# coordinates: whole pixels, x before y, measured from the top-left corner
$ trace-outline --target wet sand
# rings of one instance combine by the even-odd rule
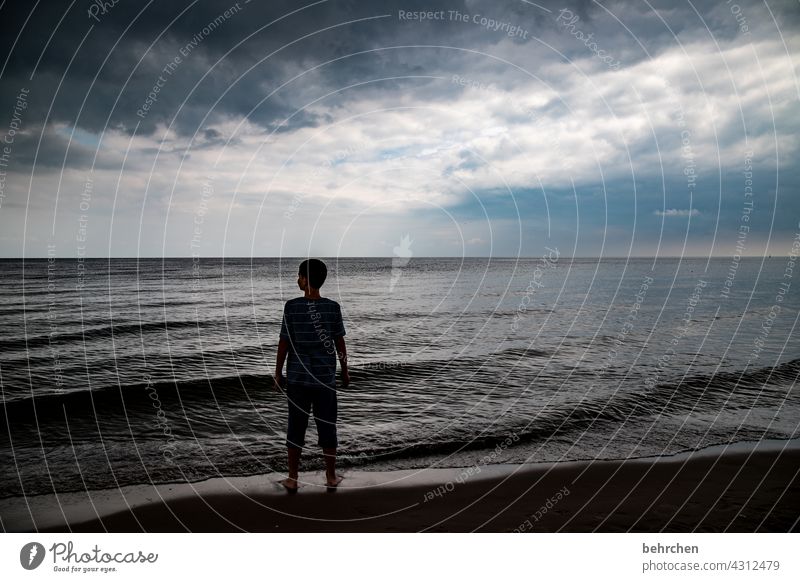
[[[285,532],[513,532],[693,532],[798,532],[800,513],[800,450],[795,441],[764,441],[757,445],[741,443],[731,447],[719,446],[674,456],[618,461],[592,461],[389,472],[344,471],[345,480],[336,492],[327,492],[322,473],[301,473],[302,488],[289,496],[277,482],[284,476],[278,474],[228,479],[219,478],[192,484],[148,485],[98,492],[11,500],[0,501],[0,513],[5,531],[141,532],[230,532],[234,531]]]

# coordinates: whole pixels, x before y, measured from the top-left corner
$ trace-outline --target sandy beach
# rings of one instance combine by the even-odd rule
[[[741,443],[731,446],[717,446],[676,456],[613,461],[594,461],[384,472],[344,471],[345,481],[337,492],[326,491],[322,473],[301,473],[302,487],[296,495],[287,495],[279,484],[279,474],[210,480],[199,483],[128,487],[117,490],[42,497],[0,501],[0,513],[5,531],[145,532],[278,532],[415,532],[426,531],[449,532],[664,532],[778,532],[797,531],[800,514],[800,449],[795,441],[763,441],[757,445]]]

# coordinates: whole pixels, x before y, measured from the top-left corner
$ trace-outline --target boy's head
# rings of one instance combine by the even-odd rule
[[[327,267],[320,259],[307,259],[300,264],[298,276],[298,284],[302,290],[304,287],[302,280],[303,278],[310,288],[318,289],[325,283],[327,275]]]

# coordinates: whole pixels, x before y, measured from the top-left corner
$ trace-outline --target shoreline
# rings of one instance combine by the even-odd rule
[[[386,471],[343,470],[345,480],[335,493],[326,492],[322,472],[300,472],[301,490],[295,495],[287,495],[279,483],[283,475],[273,474],[230,478],[218,477],[199,482],[131,486],[107,490],[0,500],[3,531],[94,532],[163,532],[290,531],[294,532],[531,531],[641,531],[710,531],[775,532],[798,531],[800,516],[800,439],[717,445],[669,456],[612,460],[476,466],[463,468]]]

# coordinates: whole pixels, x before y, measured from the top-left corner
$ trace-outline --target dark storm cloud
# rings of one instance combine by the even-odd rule
[[[93,3],[82,1],[67,13],[68,2],[41,2],[32,10],[27,3],[6,3],[2,10],[0,37],[9,60],[3,73],[3,112],[16,87],[24,86],[32,88],[31,118],[76,124],[90,131],[101,131],[107,124],[131,128],[140,123],[144,132],[151,131],[157,122],[171,119],[184,100],[189,99],[178,120],[180,129],[193,132],[197,122],[228,87],[235,85],[220,104],[219,113],[245,114],[269,92],[301,70],[331,58],[373,48],[388,37],[392,27],[377,21],[336,27],[340,23],[394,11],[368,3],[321,3],[301,11],[265,28],[272,21],[302,7],[296,2],[154,2],[142,11],[143,3],[121,1],[93,21],[86,12]],[[135,114],[157,81],[162,68],[188,48],[191,52],[169,77],[156,106],[143,118]],[[255,118],[266,126],[294,110],[281,94],[267,106],[259,108]],[[215,62],[233,49],[190,97],[191,90]],[[373,72],[360,62],[353,74]],[[274,51],[280,51],[261,66],[256,63]],[[208,35],[203,33],[215,19],[217,23]],[[296,42],[298,38],[313,33],[313,37]],[[336,73],[350,77],[341,66]],[[312,33],[328,27],[335,27],[328,32]],[[230,17],[218,20],[228,9]]]
[[[6,3],[0,12],[0,42],[7,59],[1,76],[0,112],[10,111],[19,88],[31,90],[25,122],[29,131],[39,133],[44,124],[67,124],[95,133],[112,128],[151,134],[159,123],[170,124],[180,133],[191,135],[223,116],[244,117],[270,131],[284,132],[328,121],[298,108],[335,88],[380,77],[422,74],[422,57],[391,51],[346,57],[383,46],[431,42],[443,29],[430,24],[397,26],[398,5],[407,11],[431,9],[431,3],[407,1],[380,5],[369,2],[321,2],[304,9],[297,2],[154,2],[150,4],[122,1],[91,19],[87,12],[98,5],[84,0],[70,8],[68,2]],[[49,168],[63,163],[62,144],[55,143],[40,150],[38,161]],[[305,70],[343,56],[336,64],[309,73],[266,99],[271,92]],[[16,144],[19,160],[30,160],[29,140]],[[481,31],[465,29],[477,45],[491,41]],[[380,83],[379,90],[402,89],[402,81]],[[69,155],[66,162],[85,163],[84,152]],[[391,18],[344,24],[388,13]],[[463,3],[453,2],[447,8],[465,10]],[[166,75],[163,68],[177,64]]]
[[[92,19],[87,13],[96,3],[80,0],[68,11],[69,2],[40,2],[32,9],[29,3],[6,3],[2,9],[0,40],[8,60],[2,78],[1,111],[6,111],[15,88],[26,85],[32,88],[31,118],[76,124],[90,131],[101,132],[106,126],[132,128],[139,122],[141,132],[150,133],[159,121],[171,121],[183,104],[176,120],[178,130],[191,133],[224,91],[230,89],[215,110],[216,114],[246,115],[272,90],[304,70],[331,59],[393,45],[440,44],[479,50],[498,44],[504,37],[481,27],[450,22],[398,22],[398,11],[441,10],[484,14],[530,31],[532,36],[554,27],[540,25],[566,7],[587,27],[603,27],[594,31],[610,51],[630,63],[654,54],[674,41],[672,33],[645,3],[609,4],[609,11],[636,33],[633,37],[609,18],[607,12],[591,2],[539,2],[551,10],[551,14],[523,2],[474,2],[467,0],[443,2],[396,0],[389,2],[319,2],[304,9],[299,2],[186,2],[120,2]],[[328,89],[382,76],[381,72],[398,75],[456,69],[460,60],[472,60],[473,56],[440,50],[441,59],[431,59],[430,51],[390,50],[346,58],[309,76],[316,84],[293,83],[252,112],[253,120],[267,128],[294,111],[298,102],[318,97]],[[157,103],[144,118],[135,114],[157,82],[160,71],[200,34],[203,38],[167,80]],[[686,6],[676,8],[672,2],[655,3],[657,12],[678,36],[690,29],[704,35],[697,16]],[[566,35],[549,35],[569,57],[583,49]],[[698,9],[711,27],[720,22],[712,15],[721,2],[700,3]],[[779,19],[798,19],[780,3],[775,9]],[[725,26],[712,32],[720,38],[736,33],[735,27]],[[387,14],[389,18],[342,25],[347,22]],[[217,19],[218,24],[205,36],[201,32]],[[300,127],[314,124],[314,119],[297,120]],[[265,62],[257,64],[273,51],[280,51]],[[211,71],[215,62],[225,54],[225,60]],[[209,73],[192,94],[194,85]],[[231,17],[218,20],[229,9]],[[520,44],[531,43],[530,39],[519,39]],[[59,84],[58,95],[49,106]]]
[[[503,40],[504,36],[469,23],[398,21],[398,12],[454,10],[469,15],[479,13],[520,26],[534,34],[552,14],[522,2],[429,2],[406,0],[387,2],[322,2],[306,6],[296,2],[152,2],[120,1],[104,13],[92,2],[81,0],[68,10],[69,2],[6,3],[1,11],[0,42],[8,59],[2,77],[1,111],[6,111],[18,86],[32,89],[29,123],[64,122],[97,133],[110,126],[151,133],[157,124],[174,120],[178,131],[193,134],[219,98],[211,118],[221,115],[246,115],[265,128],[272,128],[301,105],[332,89],[385,76],[420,75],[461,68],[475,56],[450,50],[422,50],[385,50],[359,55],[355,54],[385,47],[438,44],[483,51]],[[157,102],[143,115],[137,115],[164,69],[188,47],[190,52],[160,87]],[[310,68],[337,57],[342,59],[289,85],[262,104],[261,100],[286,81]],[[570,10],[589,23],[598,9],[594,3],[572,3]],[[300,114],[284,128],[312,126],[319,120]],[[648,35],[648,43],[668,42],[663,28],[653,24],[659,34]],[[404,81],[385,82],[379,90],[403,89]],[[581,48],[556,36],[566,54]],[[389,18],[344,24],[385,14]],[[563,4],[542,2],[556,12]],[[629,18],[639,9],[627,9]],[[219,20],[227,9],[231,16]],[[94,7],[95,19],[87,14]],[[531,41],[519,38],[520,45]]]

